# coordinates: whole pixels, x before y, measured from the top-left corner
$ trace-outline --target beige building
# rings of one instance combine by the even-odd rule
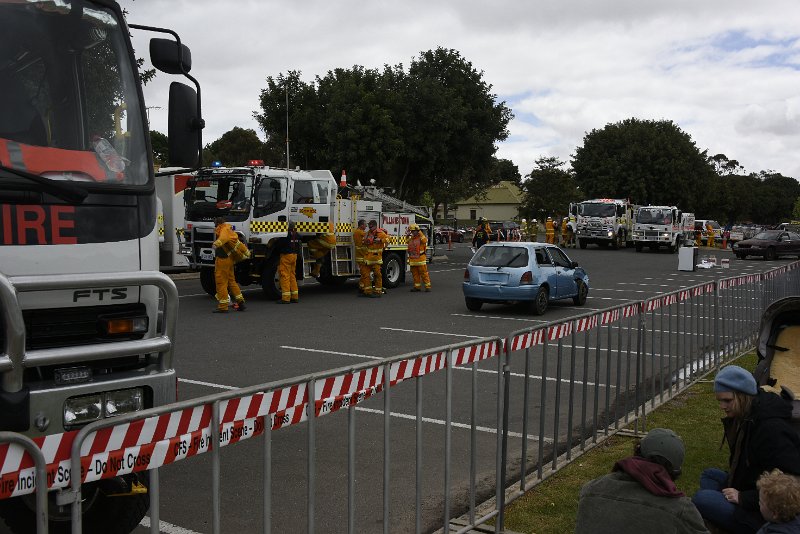
[[[482,195],[475,196],[456,202],[453,206],[457,220],[464,223],[477,221],[478,218],[482,217],[490,221],[505,221],[518,220],[519,216],[518,209],[522,202],[522,191],[517,185],[509,181],[502,181],[498,184],[491,187]]]

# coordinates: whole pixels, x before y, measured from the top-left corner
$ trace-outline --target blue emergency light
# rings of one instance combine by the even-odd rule
[[[222,167],[222,162],[220,161],[213,161],[211,165],[213,167]]]

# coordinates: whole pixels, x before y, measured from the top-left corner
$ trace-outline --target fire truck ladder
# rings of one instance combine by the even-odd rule
[[[403,212],[410,212],[431,219],[430,209],[426,207],[412,205],[404,201],[385,193],[377,187],[373,186],[358,186],[353,188],[361,195],[362,199],[380,201],[383,203],[383,211],[388,211],[387,208]]]
[[[333,276],[350,276],[355,274],[354,269],[355,265],[354,258],[354,249],[352,235],[337,235],[337,241],[336,245],[331,251],[331,270]]]

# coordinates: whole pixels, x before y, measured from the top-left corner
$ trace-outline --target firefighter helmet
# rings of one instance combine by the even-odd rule
[[[409,231],[419,231],[420,229],[418,225],[416,224],[412,224],[408,226]]]

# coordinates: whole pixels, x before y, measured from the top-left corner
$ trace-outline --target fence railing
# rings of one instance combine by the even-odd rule
[[[141,471],[150,471],[150,530],[158,533],[160,510],[159,468],[210,452],[211,472],[211,531],[221,532],[220,449],[258,436],[261,440],[261,532],[273,530],[274,433],[286,427],[301,426],[305,431],[306,502],[305,531],[317,532],[318,449],[324,445],[317,435],[326,415],[337,414],[339,426],[346,427],[346,490],[337,496],[343,518],[347,531],[374,530],[375,515],[379,513],[383,532],[390,532],[393,508],[413,492],[413,528],[417,532],[437,529],[462,533],[495,518],[495,531],[502,531],[506,505],[570,461],[627,424],[644,430],[647,414],[708,372],[753,345],[761,315],[768,304],[783,296],[800,293],[800,261],[759,274],[727,278],[518,331],[504,337],[479,339],[294,378],[205,396],[97,422],[80,429],[34,442],[42,454],[32,451],[28,439],[0,432],[0,499],[37,492],[37,528],[44,533],[41,517],[46,517],[45,494],[38,482],[46,479],[48,490],[59,491],[59,503],[72,503],[72,532],[82,532],[81,484]],[[356,406],[381,401],[383,429],[380,502],[368,518],[358,517],[356,473],[377,462],[356,455],[359,438]],[[396,401],[413,405],[414,436],[392,432],[392,404]],[[423,425],[428,415],[443,411],[444,439],[440,450],[423,441]],[[396,491],[394,459],[400,456],[414,462],[413,490]],[[440,514],[425,514],[424,501],[441,502]],[[453,442],[453,428],[466,428],[470,439]],[[492,419],[479,409],[493,397]],[[492,508],[479,507],[478,501],[494,495]],[[478,380],[486,372],[496,375],[490,386]],[[293,531],[302,530],[302,519],[293,518]],[[458,526],[450,527],[453,516],[465,516]],[[456,415],[468,417],[469,423],[456,423]],[[469,385],[464,384],[462,372],[469,373]]]

